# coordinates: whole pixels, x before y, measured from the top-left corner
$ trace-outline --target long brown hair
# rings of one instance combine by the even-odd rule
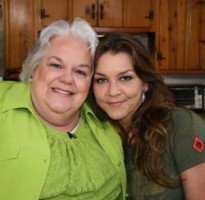
[[[131,57],[134,69],[137,75],[143,82],[148,84],[148,89],[146,93],[146,97],[144,102],[134,114],[132,120],[132,125],[131,130],[124,130],[118,121],[114,121],[108,117],[108,116],[99,106],[96,102],[93,92],[92,87],[89,98],[90,103],[97,116],[102,120],[110,120],[120,131],[123,142],[127,144],[127,139],[128,131],[134,131],[134,135],[129,143],[129,144],[133,150],[133,161],[137,168],[144,173],[147,178],[154,181],[163,186],[174,186],[173,180],[164,173],[162,162],[162,156],[168,143],[169,134],[166,127],[171,118],[171,114],[170,110],[173,106],[172,101],[172,97],[160,74],[155,67],[151,56],[143,44],[135,37],[129,34],[117,33],[110,33],[103,38],[96,50],[94,61],[94,72],[100,57],[104,54],[108,52],[115,54],[122,52],[126,53]]]

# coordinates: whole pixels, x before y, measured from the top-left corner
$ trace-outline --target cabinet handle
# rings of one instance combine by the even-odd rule
[[[4,6],[0,5],[0,18],[3,18],[3,7]]]
[[[50,15],[46,14],[46,13],[45,9],[41,9],[40,11],[40,15],[41,19],[44,19],[50,17]]]
[[[95,19],[95,4],[92,4],[91,7],[91,15],[92,19]]]
[[[158,52],[157,55],[157,60],[160,61],[167,59],[163,56],[162,52]]]
[[[199,0],[198,3],[201,4],[205,4],[205,0]]]
[[[104,7],[102,3],[100,6],[100,19],[104,19]]]
[[[154,16],[154,14],[153,10],[150,10],[147,16],[145,16],[146,19],[153,20]]]

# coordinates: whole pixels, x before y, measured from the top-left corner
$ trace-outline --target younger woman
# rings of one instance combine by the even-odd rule
[[[125,161],[127,169],[128,181],[128,199],[141,200],[204,200],[205,196],[205,151],[204,147],[205,137],[205,122],[198,116],[189,110],[183,108],[175,107],[172,103],[172,98],[161,76],[153,65],[152,59],[147,50],[134,36],[124,34],[114,33],[104,37],[100,43],[96,51],[94,63],[93,97],[91,93],[91,103],[98,117],[102,120],[111,120],[118,128],[124,141]]]

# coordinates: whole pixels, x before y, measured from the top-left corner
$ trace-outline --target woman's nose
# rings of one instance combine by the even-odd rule
[[[59,78],[59,80],[67,84],[70,84],[74,82],[74,80],[72,70],[63,70],[60,75]]]
[[[120,89],[118,84],[116,83],[118,82],[112,81],[114,82],[110,82],[108,92],[110,96],[115,96],[120,94]]]

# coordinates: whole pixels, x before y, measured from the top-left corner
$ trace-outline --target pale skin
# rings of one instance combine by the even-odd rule
[[[46,49],[45,53],[41,62],[36,68],[32,76],[31,84],[32,98],[33,104],[36,111],[42,120],[50,126],[54,128],[59,131],[64,132],[71,131],[76,125],[79,119],[79,111],[81,106],[87,97],[91,81],[91,68],[90,61],[91,57],[86,43],[79,38],[69,36],[64,36],[53,39],[51,42],[51,45]]]
[[[187,200],[204,200],[205,198],[205,163],[202,163],[185,171],[181,174],[182,182],[184,188],[186,199]]]
[[[108,114],[111,119],[117,120],[123,125],[126,130],[129,130],[131,117],[137,109],[141,103],[141,96],[143,91],[147,91],[148,87],[147,84],[143,83],[141,79],[138,77],[133,69],[131,60],[128,54],[124,53],[113,54],[108,52],[101,56],[97,64],[96,69],[94,76],[94,91],[97,102],[104,111]],[[180,175],[182,182],[186,198],[186,200],[205,200],[205,163],[202,163],[185,171]]]

